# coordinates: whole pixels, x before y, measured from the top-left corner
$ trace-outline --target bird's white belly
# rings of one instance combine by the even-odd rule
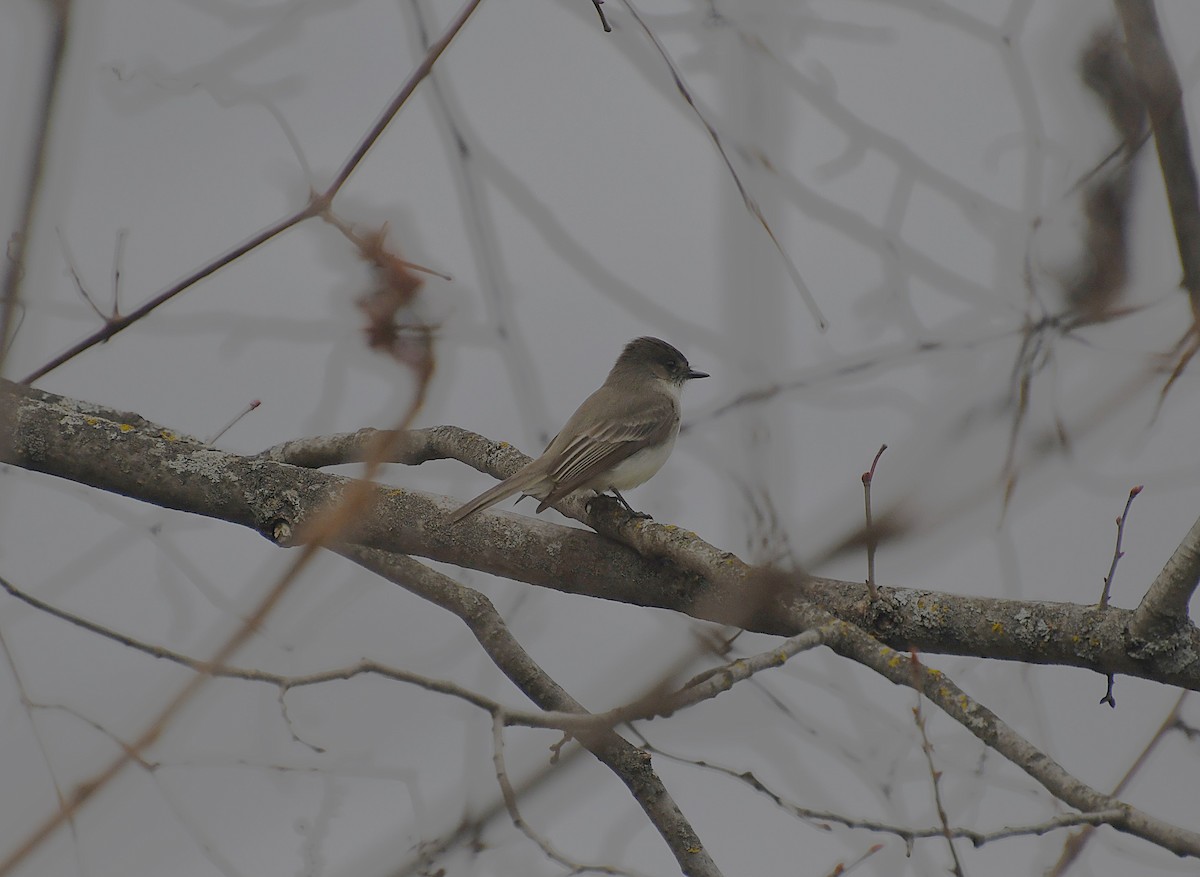
[[[610,489],[625,490],[641,485],[659,471],[672,451],[676,436],[672,434],[669,439],[658,447],[642,449],[624,460],[589,486],[593,489],[602,492]]]

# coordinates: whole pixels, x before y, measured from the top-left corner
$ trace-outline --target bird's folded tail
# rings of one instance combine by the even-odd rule
[[[477,512],[490,507],[518,493],[525,492],[541,482],[545,476],[541,471],[532,468],[532,464],[523,468],[509,478],[501,482],[455,510],[450,516],[450,523],[457,523]]]

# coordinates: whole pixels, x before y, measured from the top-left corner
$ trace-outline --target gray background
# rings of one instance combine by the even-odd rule
[[[702,126],[675,89],[664,62],[620,2],[604,5],[616,30],[605,35],[588,0],[509,0],[483,6],[391,126],[334,204],[339,216],[365,231],[390,222],[390,242],[408,257],[454,276],[426,283],[417,315],[438,325],[436,373],[419,424],[453,423],[535,451],[599,382],[625,340],[644,333],[667,338],[712,376],[685,394],[685,432],[665,470],[629,497],[635,505],[752,561],[805,562],[861,523],[861,473],[885,441],[875,503],[909,513],[917,531],[879,554],[882,583],[970,594],[1087,602],[1097,600],[1128,488],[1147,485],[1135,504],[1113,602],[1131,608],[1197,515],[1196,381],[1185,374],[1154,419],[1160,377],[1128,398],[1119,393],[1175,342],[1190,320],[1153,150],[1139,159],[1128,317],[1054,341],[1052,363],[1039,372],[1017,451],[1020,480],[1006,510],[1001,477],[1012,424],[1011,372],[1033,291],[1051,310],[1079,247],[1078,199],[1069,190],[1115,143],[1100,106],[1077,80],[1077,52],[1112,7],[1095,2],[736,2],[642,2],[638,7],[672,58],[831,324],[820,333]],[[213,0],[90,0],[76,5],[67,67],[23,292],[28,307],[5,376],[21,377],[98,325],[68,273],[63,241],[100,309],[111,305],[115,243],[125,229],[120,304],[127,310],[303,203],[311,186],[323,188],[423,54],[408,0],[250,3]],[[23,867],[21,874],[386,875],[497,795],[487,716],[460,703],[377,679],[290,692],[287,724],[272,688],[216,681],[177,718],[151,754],[156,770],[129,769]],[[370,278],[350,244],[314,219],[206,279],[134,327],[50,374],[39,387],[138,413],[183,432],[211,435],[254,397],[264,403],[218,442],[246,453],[292,438],[392,424],[412,396],[412,376],[363,345],[355,302]],[[142,640],[206,656],[292,559],[250,533],[16,470],[0,472],[0,574],[46,600]],[[640,727],[664,751],[753,773],[799,805],[920,827],[937,823],[911,694],[820,651],[695,709]],[[71,789],[133,739],[188,674],[0,599],[0,849],[10,850]],[[375,659],[524,705],[455,618],[327,556],[309,569],[237,662],[294,674]],[[1118,679],[1116,711],[1098,705],[1105,681],[1083,671],[926,656],[1082,780],[1109,789],[1145,744],[1179,693],[1145,681]],[[640,692],[692,646],[693,625],[681,616],[568,597],[448,568],[492,597],[532,655],[581,702],[599,711]],[[726,874],[824,873],[882,843],[861,874],[941,874],[949,861],[942,841],[918,842],[805,824],[731,779],[658,757],[660,772]],[[625,790],[601,767],[580,760],[522,804],[527,820],[574,857],[671,875],[676,866]],[[984,830],[1047,818],[1059,809],[1038,785],[925,705],[951,821]],[[25,171],[47,35],[41,3],[13,0],[0,7],[0,204],[8,237]],[[1196,828],[1197,745],[1175,734],[1140,773],[1125,798],[1171,823]],[[487,827],[479,853],[459,849],[436,862],[451,874],[562,874],[502,816]],[[1191,866],[1131,838],[1100,831],[1074,873],[1188,874]],[[970,875],[1037,873],[1056,860],[1064,833],[961,847]],[[1180,0],[1158,4],[1196,130],[1200,6]],[[490,482],[459,463],[387,470],[384,480],[465,500]],[[551,732],[510,731],[509,768],[518,777],[546,762]],[[1032,445],[1059,421],[1071,432],[1072,454],[1037,458]],[[866,561],[855,555],[818,571],[861,581]],[[455,3],[424,4],[434,34],[456,13]],[[452,125],[471,147],[465,163],[452,149]],[[768,638],[744,636],[745,653],[768,648]]]

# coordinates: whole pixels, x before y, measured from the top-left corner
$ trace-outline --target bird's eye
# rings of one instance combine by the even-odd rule
[[[676,371],[679,367],[679,363],[675,360],[669,360],[666,364],[667,369],[671,371]]]

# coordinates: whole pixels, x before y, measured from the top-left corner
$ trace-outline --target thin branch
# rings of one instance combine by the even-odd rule
[[[250,413],[258,408],[261,404],[261,400],[255,399],[250,402],[236,415],[220,429],[214,434],[207,439],[206,443],[212,445],[243,418]]]
[[[1130,631],[1136,639],[1147,644],[1177,636],[1191,628],[1188,618],[1188,607],[1200,579],[1200,519],[1197,519],[1149,588],[1135,612]]]
[[[515,791],[508,777],[503,755],[504,745],[503,731],[505,726],[503,716],[498,713],[493,715],[492,726],[493,750],[493,762],[495,774],[505,806],[513,823],[519,830],[540,847],[547,857],[569,869],[571,874],[586,873],[598,873],[614,875],[634,875],[636,872],[610,866],[585,864],[571,859],[556,849],[551,842],[533,829],[520,812]]]
[[[340,546],[335,550],[357,563],[458,616],[465,622],[493,663],[533,702],[545,710],[574,713],[588,712],[533,660],[511,633],[492,603],[483,595],[406,556],[350,546]],[[690,824],[642,752],[611,731],[578,734],[579,741],[622,780],[669,847],[684,874],[693,877],[713,877],[721,873]]]
[[[933,748],[927,734],[926,723],[921,703],[921,695],[917,693],[917,702],[913,709],[914,720],[921,739],[921,748],[930,775],[935,808],[953,864],[953,873],[959,877],[964,877],[963,866],[953,842],[953,836],[941,794],[941,771],[937,770],[933,760]],[[909,659],[914,671],[921,666],[916,652],[914,650]]]
[[[869,599],[873,602],[878,599],[878,592],[875,581],[875,560],[878,538],[872,515],[871,496],[871,489],[879,460],[888,447],[883,443],[875,456],[869,470],[862,475],[862,480],[864,491],[865,521],[865,534],[867,555],[868,573],[866,582]]]
[[[1075,777],[1005,723],[993,712],[969,696],[942,672],[911,664],[903,655],[880,645],[878,641],[851,625],[840,625],[826,642],[837,653],[867,666],[896,684],[915,688],[985,744],[1013,763],[1058,799],[1083,812],[1120,810],[1121,816],[1107,823],[1117,830],[1139,837],[1182,856],[1200,857],[1200,834],[1162,821],[1112,796],[1098,791]],[[829,616],[814,607],[798,607],[797,614],[813,623],[822,623]]]
[[[22,383],[28,385],[38,380],[88,349],[108,340],[200,281],[240,258],[286,230],[298,224],[312,215],[310,208],[305,209],[283,219],[253,235],[155,296],[130,312],[106,321],[103,326],[38,368],[22,379]]]
[[[201,675],[271,684],[279,689],[281,708],[287,713],[283,699],[290,690],[371,675],[415,685],[429,691],[452,696],[488,712],[501,724],[562,730],[576,736],[608,733],[615,724],[634,718],[650,717],[644,709],[629,707],[594,716],[580,711],[551,711],[536,713],[512,709],[459,685],[366,660],[347,666],[299,676],[290,676],[201,660],[164,647],[149,644],[51,605],[19,589],[0,576],[0,588],[39,611],[154,658],[184,666]],[[510,647],[503,670],[510,675],[545,675],[520,666],[533,663],[520,649],[487,599],[400,555],[381,560],[381,554],[349,548],[343,553],[370,568],[391,570],[390,579],[409,584],[418,593],[459,614],[471,616],[469,623],[479,626],[479,637]],[[705,679],[725,674],[746,678],[760,670],[782,664],[786,657],[819,643],[815,634],[751,659],[744,659],[706,675]],[[671,712],[726,690],[730,685],[704,685],[700,679],[685,684],[682,695],[660,707]],[[603,866],[583,866],[547,850],[556,860],[581,870],[608,873],[632,873]],[[517,816],[513,821],[536,841],[543,843]],[[133,746],[122,746],[140,761]],[[495,661],[499,647],[494,646],[491,655]],[[506,799],[511,792],[511,786],[505,792]]]
[[[21,383],[31,384],[81,353],[109,339],[200,281],[244,256],[288,229],[314,216],[327,215],[336,195],[396,114],[432,69],[433,65],[460,31],[482,0],[467,0],[463,8],[428,52],[375,123],[362,138],[352,154],[342,165],[330,186],[321,194],[314,193],[305,207],[248,238],[127,314],[107,321],[103,326],[25,377]]]
[[[1182,285],[1189,296],[1196,321],[1200,324],[1200,192],[1192,156],[1180,81],[1167,49],[1153,0],[1113,0],[1125,31],[1127,47],[1142,98],[1149,114],[1175,231],[1183,274]]]
[[[46,772],[49,776],[59,808],[66,806],[66,797],[55,773],[54,766],[44,738],[34,718],[34,708],[39,707],[29,695],[19,669],[6,639],[0,632],[0,648],[19,695],[20,701]],[[67,824],[78,853],[78,838],[76,819],[71,818]],[[0,583],[7,587],[7,583],[0,577]]]
[[[642,747],[652,753],[670,760],[727,776],[762,794],[781,810],[804,821],[816,823],[818,828],[825,828],[824,823],[831,823],[851,829],[894,835],[910,846],[915,840],[945,839],[947,829],[941,825],[915,828],[869,819],[854,818],[838,812],[805,807],[785,798],[750,771],[742,771],[703,760],[698,760],[675,755],[647,742],[643,742]],[[1056,830],[1078,826],[1094,826],[1108,823],[1122,815],[1123,810],[1116,808],[1099,812],[1058,814],[1040,822],[1011,826],[985,831],[958,826],[949,826],[949,835],[954,838],[967,840],[977,848],[994,841],[1026,836],[1040,836]]]
[[[196,671],[226,678],[273,684],[279,689],[281,706],[287,711],[283,698],[290,689],[354,678],[359,675],[370,674],[417,685],[428,690],[460,698],[493,714],[502,714],[513,724],[525,724],[514,720],[528,714],[510,711],[500,704],[454,684],[412,674],[370,661],[363,661],[351,666],[300,676],[284,676],[255,669],[230,666],[216,667],[164,647],[148,644],[50,605],[18,589],[0,576],[0,586],[11,595],[38,610],[152,657],[169,661]],[[418,872],[437,855],[479,834],[485,825],[505,812],[504,801],[500,799],[438,840],[421,844],[418,856],[394,872],[397,877]],[[515,793],[520,799],[545,782],[559,770],[578,759],[585,750],[574,746],[552,764],[544,765],[521,780]],[[27,708],[62,709],[108,736],[118,747],[126,748],[127,744],[103,726],[67,707],[33,703],[25,693],[2,636],[0,636],[0,649],[4,652],[21,693],[22,702]],[[139,758],[137,764],[153,773],[157,765]],[[65,800],[56,782],[55,787],[60,803]]]
[[[264,622],[322,546],[337,541],[364,512],[374,487],[371,481],[380,464],[380,453],[374,453],[368,461],[363,479],[349,484],[346,490],[329,498],[302,522],[273,521],[270,526],[275,539],[281,543],[293,537],[304,543],[294,559],[206,663],[221,666],[261,629]],[[197,673],[172,696],[129,746],[97,773],[77,786],[65,806],[61,806],[28,834],[7,857],[0,861],[0,877],[9,873],[44,843],[56,830],[116,777],[130,763],[140,759],[143,752],[157,741],[169,724],[211,678],[211,674]],[[414,391],[414,400],[395,428],[407,429],[427,388],[428,374]],[[160,439],[173,442],[180,439],[166,430],[159,430]],[[115,425],[118,432],[127,433],[135,429],[131,424]],[[9,445],[0,432],[0,457]],[[0,379],[0,390],[17,386]],[[9,426],[6,417],[0,417],[0,428]],[[189,439],[185,444],[207,446]],[[8,414],[7,406],[2,406],[0,412]],[[0,406],[5,398],[0,393]]]
[[[1179,727],[1182,705],[1190,692],[1182,692],[1153,736],[1114,788],[1112,794],[1117,795],[1121,794],[1133,778],[1148,761],[1151,754],[1166,737],[1169,732]],[[1062,854],[1052,869],[1046,872],[1046,877],[1061,877],[1082,851],[1084,847],[1093,835],[1096,828],[1094,824],[1073,835],[1065,842]]]
[[[642,30],[667,67],[677,90],[706,131],[730,174],[746,208],[764,230],[778,253],[791,280],[820,330],[825,331],[828,327],[828,323],[798,269],[780,242],[757,201],[750,193],[730,158],[721,136],[699,107],[694,97],[668,52],[634,6],[631,0],[620,0]]]
[[[453,683],[413,673],[369,660],[362,660],[350,665],[298,676],[291,676],[228,664],[216,664],[161,646],[150,644],[47,603],[19,589],[0,575],[0,587],[10,595],[43,613],[156,659],[165,660],[206,676],[264,683],[278,687],[281,697],[293,689],[349,680],[362,675],[373,675],[416,686],[432,692],[454,697],[488,712],[505,714],[510,724],[563,730],[560,726],[545,719],[544,715],[511,710],[499,702]]]
[[[9,874],[65,822],[73,818],[76,812],[123,770],[125,766],[134,761],[161,736],[170,720],[193,698],[210,678],[207,674],[196,674],[172,696],[129,746],[99,771],[75,787],[67,801],[24,837],[15,849],[0,861],[0,876]],[[239,626],[214,653],[208,664],[223,665],[258,630],[309,559],[318,549],[318,543],[312,543],[303,549],[284,574],[267,592]]]
[[[66,61],[72,7],[71,0],[50,0],[44,4],[51,18],[51,35],[44,73],[42,96],[39,102],[30,167],[21,177],[25,185],[14,233],[7,243],[5,265],[0,286],[0,374],[3,374],[3,363],[13,339],[21,283],[25,272],[25,260],[36,218],[36,212],[50,146],[50,132]]]
[[[279,689],[281,703],[290,690],[372,675],[454,697],[494,715],[503,715],[504,725],[557,730],[573,735],[603,733],[625,723],[668,715],[714,697],[762,671],[782,666],[790,657],[821,645],[822,630],[812,630],[787,640],[765,652],[704,671],[667,696],[655,693],[602,713],[550,710],[535,712],[516,709],[451,682],[421,675],[365,659],[350,665],[297,676],[292,676],[228,664],[216,665],[174,650],[145,642],[40,600],[0,576],[0,589],[38,611],[156,659],[165,660],[209,676],[270,684]],[[389,559],[387,564],[413,570],[421,565],[399,554]],[[347,547],[341,552],[352,560],[362,557],[365,566],[373,563],[363,549]],[[477,594],[471,599],[483,599]]]
[[[84,284],[69,244],[59,227],[57,230],[63,257],[77,291],[92,310],[101,321],[107,321],[110,317],[100,310]]]
[[[1116,520],[1117,534],[1112,561],[1108,573],[1104,579],[1104,585],[1099,603],[1099,608],[1108,608],[1112,583],[1118,563],[1124,555],[1122,548],[1123,536],[1132,502],[1142,491],[1143,487],[1139,485],[1131,489],[1128,495],[1126,503],[1122,513]]]
[[[422,841],[411,858],[389,872],[392,877],[428,877],[436,871],[432,866],[438,856],[460,846],[465,846],[476,842],[488,824],[508,813],[502,797],[497,797],[491,804],[467,816],[452,829],[433,840]],[[534,791],[547,784],[549,780],[559,777],[563,768],[583,757],[587,750],[577,745],[558,755],[556,761],[542,764],[515,785],[514,792],[518,800],[526,798]]]
[[[423,59],[373,125],[360,141],[351,155],[339,170],[330,186],[319,198],[329,204],[362,160],[418,86],[431,72],[435,63],[458,34],[479,5],[483,0],[466,0],[458,14],[451,22],[438,40],[432,44]]]

